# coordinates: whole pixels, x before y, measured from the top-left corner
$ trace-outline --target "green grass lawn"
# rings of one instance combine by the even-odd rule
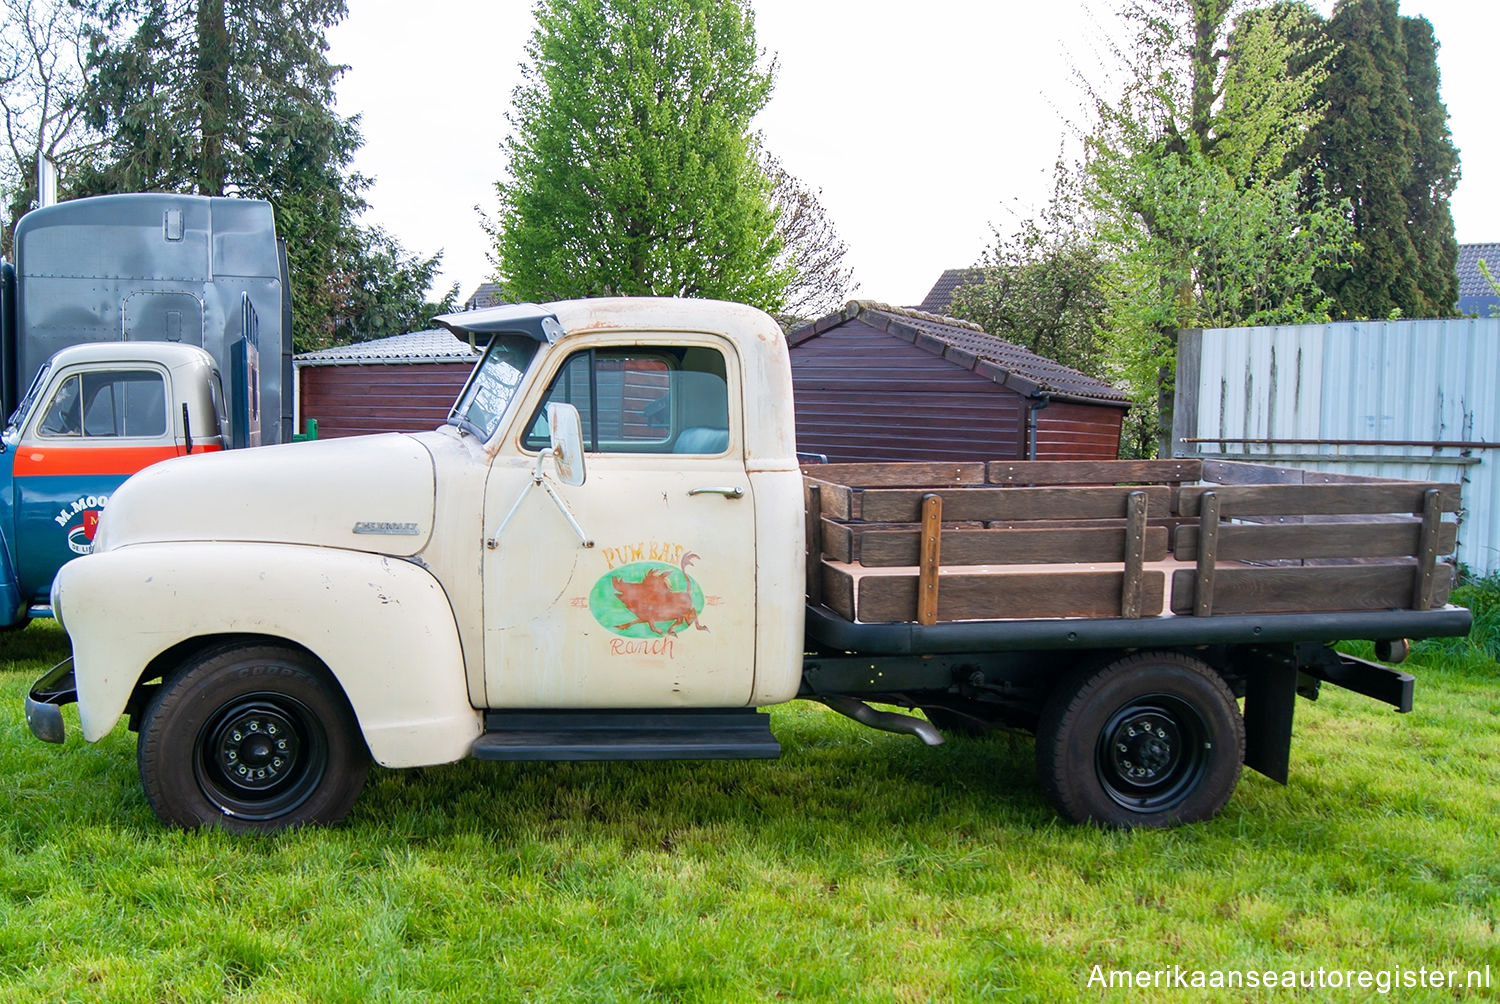
[[[1059,824],[1033,779],[1031,742],[1006,736],[926,748],[912,738],[869,731],[818,707],[793,705],[773,713],[784,754],[780,761],[654,764],[464,764],[410,771],[377,770],[345,825],[260,839],[165,830],[138,789],[133,735],[122,728],[95,747],[81,741],[72,709],[64,748],[32,740],[20,704],[31,679],[66,653],[57,627],[40,623],[0,643],[0,1001],[23,1001],[988,1000],[1435,1000],[1500,998],[1500,673],[1493,656],[1495,590],[1475,595],[1481,642],[1422,646],[1407,665],[1418,677],[1416,710],[1409,716],[1330,686],[1317,703],[1299,702],[1291,784],[1284,788],[1250,772],[1216,821],[1166,832],[1109,833]],[[1136,990],[1089,986],[1094,966],[1107,970],[1471,970],[1490,965],[1495,989]]]

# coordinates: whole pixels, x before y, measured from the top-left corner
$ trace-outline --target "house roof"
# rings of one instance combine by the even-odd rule
[[[443,329],[402,334],[349,345],[337,346],[296,355],[295,361],[299,366],[408,364],[421,363],[474,363],[481,353],[458,338],[450,331]]]
[[[491,282],[487,282],[479,285],[465,302],[463,307],[465,311],[481,309],[511,303],[513,299],[505,288],[499,284]]]
[[[979,282],[983,275],[983,269],[971,267],[945,270],[919,306],[919,310],[934,314],[943,314],[949,310],[954,292],[961,287]]]
[[[1479,271],[1478,264],[1479,259],[1484,260],[1492,275],[1500,276],[1500,243],[1458,244],[1457,270],[1459,281],[1459,297],[1474,296],[1494,296],[1494,292]]]
[[[832,313],[789,335],[788,344],[793,348],[842,325],[857,321],[909,342],[960,367],[968,369],[1026,397],[1045,397],[1128,408],[1129,400],[1123,392],[1084,373],[989,334],[971,322],[865,300],[849,301],[842,311]]]
[[[1490,286],[1479,269],[1478,263],[1482,258],[1492,275],[1500,277],[1500,243],[1480,243],[1476,244],[1459,244],[1457,270],[1459,282],[1459,295],[1456,307],[1460,314],[1479,316],[1493,316],[1500,313],[1500,294]]]

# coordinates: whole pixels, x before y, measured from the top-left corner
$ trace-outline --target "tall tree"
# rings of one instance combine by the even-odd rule
[[[1316,95],[1327,110],[1308,138],[1306,158],[1312,168],[1304,182],[1308,196],[1347,202],[1348,213],[1359,247],[1348,270],[1321,269],[1318,279],[1334,298],[1333,315],[1343,318],[1452,316],[1457,302],[1457,245],[1448,201],[1459,179],[1459,156],[1450,139],[1446,110],[1440,99],[1435,40],[1429,21],[1399,15],[1397,0],[1340,0],[1326,29],[1335,47],[1329,74]]]
[[[1101,333],[1111,303],[1106,295],[1108,252],[1095,239],[1086,219],[1077,218],[1082,209],[1077,176],[1061,159],[1054,169],[1054,191],[1050,201],[1037,217],[1023,220],[1013,234],[1003,236],[996,230],[996,241],[981,257],[981,278],[956,290],[949,310],[954,316],[977,323],[987,332],[1094,376],[1106,376]]]
[[[779,261],[770,181],[758,165],[750,121],[770,97],[774,65],[761,67],[748,0],[539,0],[522,82],[513,93],[512,132],[502,145],[508,157],[508,177],[497,183],[501,211],[491,227],[501,279],[517,296],[536,299],[601,294],[706,296],[744,301],[774,312],[783,307],[790,269]]]
[[[3,118],[5,152],[0,157],[0,206],[5,210],[0,223],[0,255],[12,255],[13,224],[36,201],[36,173],[39,154],[51,160],[73,162],[87,155],[89,136],[82,122],[83,106],[80,100],[84,85],[86,56],[82,11],[68,0],[0,0],[0,114]]]
[[[821,191],[812,189],[786,170],[780,160],[763,149],[760,155],[761,166],[770,183],[772,206],[776,213],[775,233],[781,247],[774,267],[788,276],[780,322],[789,330],[800,322],[815,318],[841,307],[855,287],[852,270],[844,265],[847,247],[821,204]]]
[[[1287,171],[1288,156],[1316,116],[1312,99],[1324,65],[1298,48],[1297,37],[1310,12],[1301,3],[1248,12],[1239,0],[1135,0],[1123,13],[1133,33],[1130,49],[1120,52],[1130,74],[1119,98],[1095,97],[1096,127],[1087,140],[1085,175],[1098,239],[1111,249],[1114,266],[1109,272],[1115,304],[1106,327],[1111,357],[1139,402],[1157,412],[1157,450],[1169,451],[1177,333],[1182,328],[1313,320],[1327,315],[1314,270],[1336,266],[1348,245],[1347,224],[1323,202],[1305,206],[1299,199],[1300,171]]]
[[[387,235],[359,224],[368,181],[352,170],[352,159],[361,141],[357,118],[343,118],[334,111],[334,84],[344,69],[328,61],[325,31],[345,17],[345,0],[95,0],[87,109],[90,123],[106,137],[99,163],[77,176],[76,186],[89,193],[156,190],[264,198],[271,202],[290,258],[295,341],[299,351],[350,339],[371,326],[362,321],[361,303],[388,318],[394,310],[420,324],[426,297],[409,292],[423,274],[430,280],[438,259],[411,259]],[[395,275],[383,286],[389,297],[375,309],[352,291],[369,287],[360,277],[381,265],[416,271]]]

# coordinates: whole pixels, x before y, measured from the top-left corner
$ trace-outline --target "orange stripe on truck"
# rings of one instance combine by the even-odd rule
[[[85,447],[23,446],[18,449],[14,464],[14,476],[130,475],[152,464],[181,455],[181,447],[173,446],[116,447]],[[222,448],[216,445],[195,445],[194,452],[215,452]]]

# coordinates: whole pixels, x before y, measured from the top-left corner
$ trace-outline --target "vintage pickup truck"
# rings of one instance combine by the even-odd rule
[[[113,497],[88,555],[62,568],[51,604],[70,636],[75,657],[35,683],[25,704],[33,733],[62,741],[62,706],[76,700],[84,739],[96,742],[128,717],[147,800],[166,823],[256,831],[340,820],[356,800],[371,761],[393,768],[458,761],[776,757],[780,749],[760,708],[803,697],[872,725],[941,744],[940,730],[1022,729],[1035,733],[1042,788],[1064,818],[1110,826],[1157,826],[1212,818],[1229,799],[1243,765],[1286,779],[1294,699],[1330,682],[1409,710],[1413,678],[1390,667],[1334,652],[1336,639],[1374,639],[1380,659],[1400,661],[1408,638],[1466,633],[1469,612],[1448,606],[1457,486],[1344,478],[1200,461],[799,466],[787,345],[771,318],[744,305],[684,300],[612,299],[493,308],[439,319],[459,336],[488,344],[445,426],[432,432],[310,443],[168,461],[131,478]],[[922,709],[926,717],[873,708],[868,702]]]

